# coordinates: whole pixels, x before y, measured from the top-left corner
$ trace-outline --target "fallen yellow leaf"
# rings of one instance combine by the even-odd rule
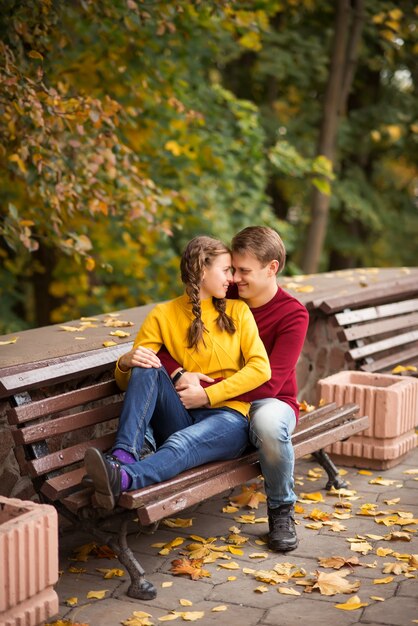
[[[175,527],[191,527],[193,524],[193,518],[168,518],[163,520],[163,524],[166,526],[174,528]]]
[[[267,586],[263,585],[260,585],[254,589],[255,592],[260,593],[264,593],[268,591],[269,590]]]
[[[370,599],[377,601],[381,601],[381,602],[385,601],[385,598],[377,596],[370,596]]]
[[[315,492],[313,493],[302,493],[300,494],[300,498],[301,500],[305,500],[317,502],[323,502],[324,500],[323,495],[319,492]]]
[[[229,576],[227,579],[227,581],[234,581],[238,578],[235,576]]]
[[[102,343],[103,347],[110,347],[118,345],[116,342],[112,341],[105,341]]]
[[[116,568],[111,569],[101,568],[96,568],[96,570],[103,574],[103,578],[106,579],[110,579],[116,577],[121,577],[125,575],[125,574],[124,570]]]
[[[69,606],[76,606],[78,603],[78,598],[76,597],[71,597],[66,600],[65,601],[66,605]]]
[[[312,589],[319,589],[320,593],[327,596],[334,595],[338,593],[351,593],[357,591],[360,585],[360,581],[349,582],[345,577],[349,574],[349,570],[341,570],[339,573],[335,572],[330,573],[320,572],[316,572],[317,579]]]
[[[225,605],[221,605],[214,607],[210,610],[213,612],[223,612],[227,610],[229,608]]]
[[[368,606],[368,603],[363,603],[357,595],[356,595],[352,597],[345,603],[339,604],[334,605],[336,608],[344,610],[355,610],[363,607]]]
[[[234,513],[238,511],[239,509],[239,507],[237,507],[228,505],[224,507],[223,506],[222,512],[227,513]]]
[[[184,621],[195,621],[204,617],[204,611],[195,611],[193,612],[183,612],[182,611],[181,616]]]
[[[114,331],[110,331],[109,335],[118,337],[119,338],[125,338],[130,336],[130,334],[131,333],[119,330],[118,330]]]
[[[358,470],[358,472],[356,472],[360,475],[372,476],[373,474],[374,473],[368,470]]]
[[[237,563],[233,561],[223,564],[218,564],[218,567],[225,569],[233,570],[237,570],[240,569],[240,565]]]
[[[4,345],[15,344],[19,338],[20,337],[15,337],[9,340],[1,341],[0,340],[0,345]]]
[[[106,593],[109,590],[99,590],[97,591],[90,591],[88,592],[86,597],[89,599],[102,599],[105,597]]]
[[[172,586],[173,586],[173,582],[165,581],[167,582],[163,582],[161,586],[163,588],[168,588]]]
[[[373,580],[373,584],[387,584],[391,582],[393,582],[394,578],[393,576],[389,576],[385,578],[375,579]]]
[[[248,555],[250,559],[251,558],[258,558],[263,559],[268,557],[268,553],[262,552],[264,553],[252,553]]]
[[[134,611],[131,617],[126,620],[121,622],[125,626],[151,626],[154,624],[150,620],[152,617],[152,615],[141,611]]]
[[[189,600],[185,599],[180,599],[179,602],[182,606],[192,606],[193,604],[193,602]]]
[[[292,588],[284,587],[280,587],[276,590],[280,593],[286,595],[293,595],[298,596],[302,594],[296,590]]]

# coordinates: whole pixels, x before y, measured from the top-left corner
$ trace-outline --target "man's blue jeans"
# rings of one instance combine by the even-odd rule
[[[264,478],[267,497],[269,507],[274,508],[286,504],[292,504],[297,500],[294,490],[294,450],[291,441],[291,436],[296,424],[296,418],[293,409],[286,403],[277,399],[271,398],[252,402],[250,413],[250,441],[258,449],[260,464]]]
[[[239,412],[227,407],[212,409],[201,408],[188,411],[183,406],[169,376],[164,368],[143,368],[135,367],[132,371],[119,422],[114,449],[123,449],[131,453],[137,461],[123,466],[132,479],[131,489],[136,489],[166,480],[186,470],[211,461],[237,458],[244,452],[249,443],[247,418]],[[158,451],[140,461],[140,453],[144,440],[146,429],[151,424]]]

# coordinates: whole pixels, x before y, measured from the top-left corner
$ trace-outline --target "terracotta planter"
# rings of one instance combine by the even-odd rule
[[[0,569],[2,581],[0,588],[0,626],[37,626],[56,614],[58,610],[58,597],[52,586],[58,581],[58,537],[57,514],[54,507],[16,499],[11,499],[0,496]]]
[[[385,469],[398,464],[407,453],[417,445],[418,438],[415,432],[415,426],[418,422],[418,380],[411,378],[391,375],[353,371],[344,371],[318,381],[319,397],[340,404],[355,402],[360,406],[360,412],[369,416],[370,426],[367,430],[344,441],[332,445],[328,449],[337,462],[350,466],[377,469]]]

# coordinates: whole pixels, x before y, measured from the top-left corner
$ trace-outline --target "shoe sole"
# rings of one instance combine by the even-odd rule
[[[268,543],[268,548],[273,551],[276,552],[288,552],[294,550],[298,547],[299,543],[298,541],[295,545],[289,546],[279,546]]]
[[[115,506],[116,502],[110,486],[105,462],[100,451],[94,448],[88,448],[85,454],[84,463],[87,474],[91,479],[96,493],[94,494],[97,505],[101,508],[108,510],[112,510]]]

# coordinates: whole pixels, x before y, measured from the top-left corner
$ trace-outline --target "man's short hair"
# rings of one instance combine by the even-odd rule
[[[273,260],[277,260],[279,264],[278,273],[284,268],[286,257],[286,250],[283,241],[277,232],[270,227],[260,226],[250,226],[242,230],[233,237],[231,244],[232,251],[239,254],[246,253],[251,253],[264,267]]]

